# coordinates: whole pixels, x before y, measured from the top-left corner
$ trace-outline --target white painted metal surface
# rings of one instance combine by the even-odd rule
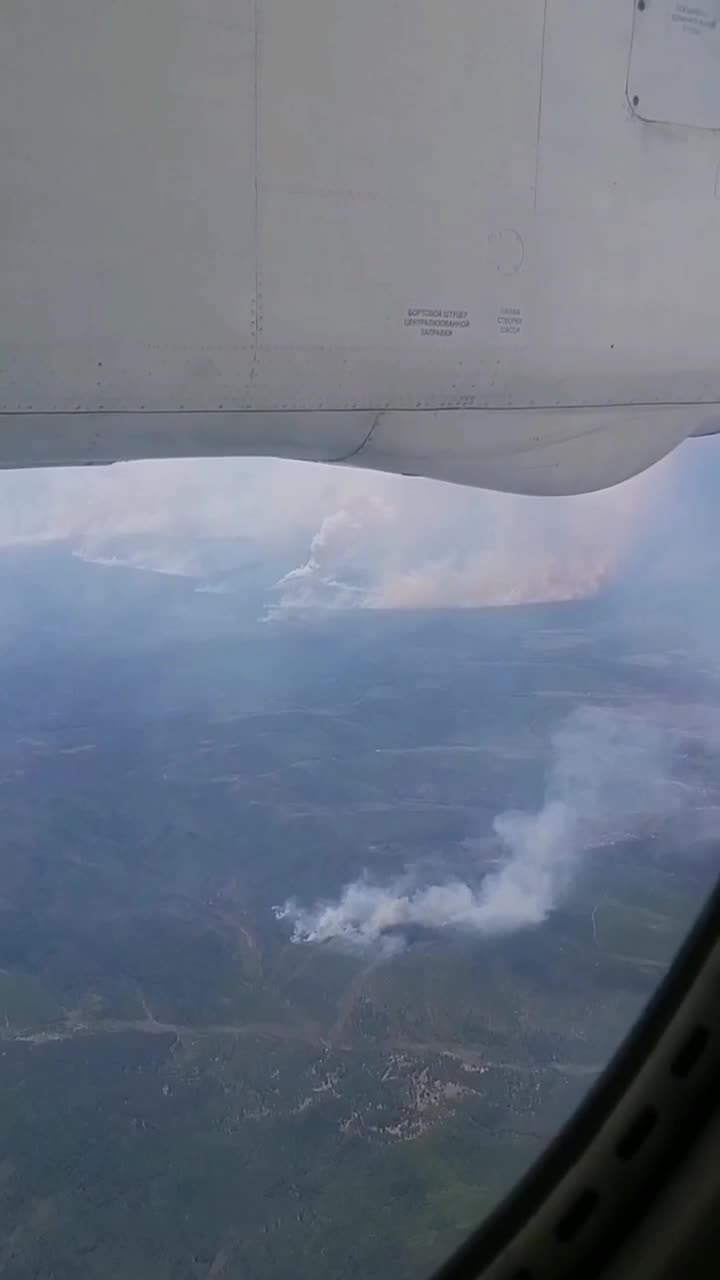
[[[699,23],[695,54],[678,56],[666,123],[643,118],[633,79],[661,97],[667,47],[662,23],[679,8],[668,0],[607,0],[601,5],[565,0],[363,0],[1,0],[0,22],[0,464],[9,466],[205,453],[264,453],[387,468],[531,493],[571,492],[610,484],[648,465],[686,436],[720,428],[720,143],[711,123],[720,106],[716,27]],[[705,0],[701,8],[713,22],[720,0]]]
[[[644,120],[716,130],[720,129],[720,0],[702,0],[701,4],[682,0],[643,0],[636,5],[628,81],[628,96],[636,114]]]

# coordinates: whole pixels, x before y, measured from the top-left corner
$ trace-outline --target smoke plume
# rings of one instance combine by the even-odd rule
[[[295,609],[395,609],[465,607],[573,599],[591,595],[615,578],[657,520],[661,500],[684,465],[676,455],[613,490],[572,498],[527,498],[348,468],[257,459],[200,459],[121,464],[111,467],[0,473],[0,548],[60,542],[85,559],[202,579],[228,570],[237,588],[244,566],[259,566],[272,593],[268,602],[276,617]]]
[[[673,752],[671,735],[633,715],[585,705],[572,713],[556,732],[551,742],[551,763],[544,802],[539,812],[504,812],[493,823],[502,851],[501,862],[472,885],[455,877],[436,884],[418,884],[411,873],[385,884],[365,878],[345,886],[337,899],[303,907],[293,899],[274,909],[277,918],[290,921],[295,942],[323,942],[334,939],[361,946],[373,944],[388,930],[402,930],[403,926],[417,925],[433,928],[451,928],[491,937],[541,923],[564,898],[587,851],[615,835],[629,834],[650,817],[662,817],[677,807],[681,793],[673,785],[670,773]]]
[[[320,607],[349,608],[365,605],[367,594],[363,581],[366,576],[358,562],[363,551],[368,532],[377,529],[392,519],[393,511],[378,497],[371,495],[365,498],[358,497],[323,518],[311,541],[307,561],[284,575],[274,586],[274,609]]]
[[[617,575],[628,553],[635,544],[670,476],[669,466],[660,466],[609,491],[572,498],[541,499],[454,489],[420,480],[401,490],[395,477],[375,477],[374,487],[323,518],[311,541],[306,560],[274,584],[274,607],[278,612],[295,608],[368,609],[466,608],[574,600],[593,596]]]

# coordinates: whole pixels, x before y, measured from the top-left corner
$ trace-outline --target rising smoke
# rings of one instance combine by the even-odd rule
[[[393,511],[377,496],[371,494],[366,497],[356,497],[323,518],[311,540],[307,561],[284,575],[274,586],[274,608],[349,608],[365,605],[367,592],[360,581],[353,581],[353,575],[358,576],[358,563],[368,534],[393,519]]]
[[[659,464],[655,469],[609,491],[572,498],[531,498],[466,490],[420,481],[401,489],[397,477],[373,477],[373,490],[355,496],[320,521],[304,561],[274,584],[274,608],[278,612],[294,609],[400,609],[467,608],[575,600],[593,596],[614,578],[652,516],[652,511],[670,476],[670,465]]]
[[[453,877],[436,884],[420,884],[411,872],[384,885],[367,877],[345,886],[337,899],[303,907],[292,899],[274,909],[277,918],[292,923],[294,942],[325,942],[333,939],[357,946],[374,945],[387,931],[413,925],[460,930],[489,937],[542,923],[566,895],[587,852],[614,833],[628,834],[649,817],[666,816],[682,802],[682,794],[670,780],[673,749],[671,734],[630,714],[586,705],[574,711],[554,734],[551,745],[551,762],[544,803],[536,813],[504,812],[493,823],[503,854],[500,864],[473,885]]]
[[[654,523],[672,477],[682,469],[676,455],[611,491],[571,498],[526,498],[371,472],[262,459],[176,460],[87,468],[3,473],[0,477],[0,548],[60,542],[83,558],[103,563],[203,579],[250,565],[265,566],[274,616],[299,609],[394,609],[467,607],[575,599],[592,595],[619,574],[627,558]]]

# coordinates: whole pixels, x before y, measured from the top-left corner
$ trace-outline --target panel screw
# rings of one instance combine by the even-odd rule
[[[637,107],[639,103],[639,98],[636,94],[633,98],[633,106]]]

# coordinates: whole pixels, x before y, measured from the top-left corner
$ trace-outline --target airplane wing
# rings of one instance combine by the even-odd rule
[[[526,493],[567,493],[605,487],[645,468],[688,436],[720,430],[720,151],[720,3],[614,0],[596,6],[565,0],[506,0],[492,7],[468,0],[113,0],[5,0],[0,9],[0,149],[2,253],[0,320],[0,466],[34,466],[187,455],[270,454],[406,472]]]

